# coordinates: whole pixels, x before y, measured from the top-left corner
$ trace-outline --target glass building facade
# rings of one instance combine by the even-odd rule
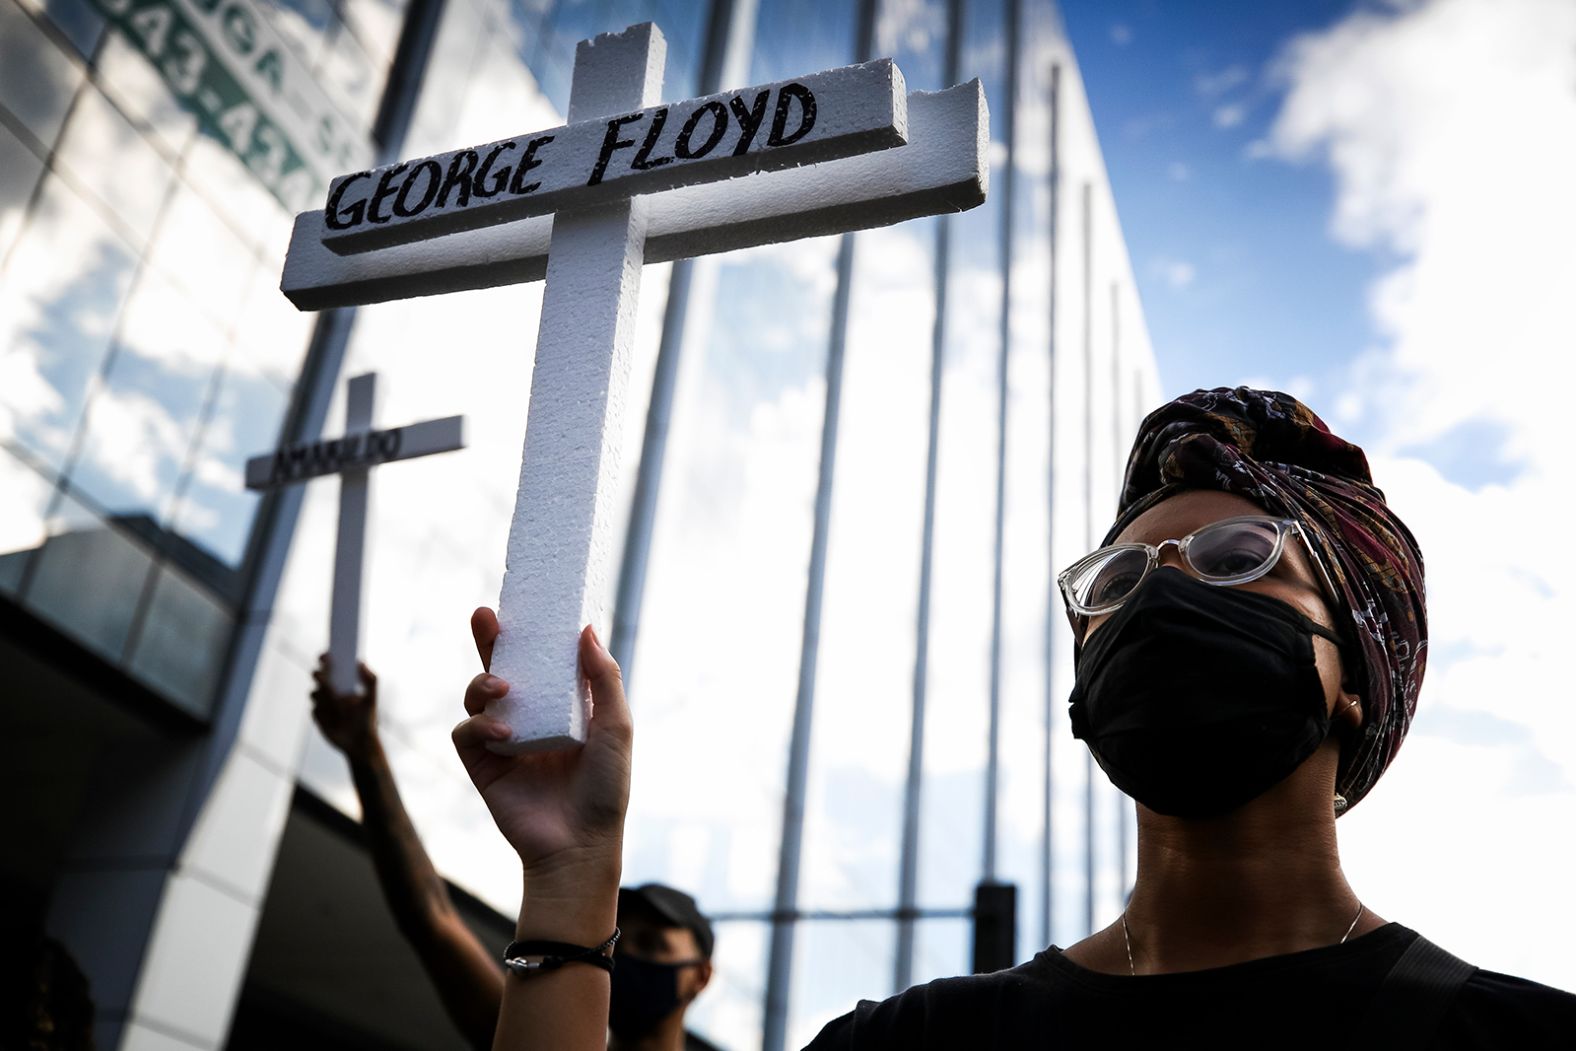
[[[277,290],[292,212],[312,206],[331,175],[379,157],[417,156],[563,123],[576,40],[649,19],[667,36],[666,99],[891,55],[916,91],[980,77],[991,109],[990,196],[969,213],[645,268],[616,528],[626,553],[600,627],[627,668],[639,739],[625,863],[625,882],[660,880],[692,891],[718,922],[717,978],[690,1013],[695,1029],[729,1048],[799,1046],[856,1001],[969,967],[975,887],[992,880],[1017,886],[1016,955],[1078,939],[1119,911],[1131,870],[1131,816],[1066,726],[1071,655],[1053,573],[1098,542],[1113,511],[1127,443],[1159,393],[1147,334],[1076,63],[1051,0],[410,0],[0,0],[0,600],[114,669],[222,744],[180,856],[236,900],[239,960],[218,1001],[234,1004],[288,801],[297,786],[352,816],[359,810],[343,759],[306,726],[310,670],[324,644],[337,485],[314,482],[297,506],[243,489],[241,463],[284,439],[338,432],[345,375],[380,373],[382,425],[464,413],[468,449],[375,471],[362,650],[380,676],[382,732],[414,822],[444,875],[505,915],[518,908],[518,868],[454,757],[448,736],[475,663],[465,625],[473,607],[496,602],[523,434],[541,286],[521,285],[364,307],[318,319],[295,311]],[[265,848],[242,874],[215,836],[225,810],[254,816]],[[191,1046],[222,1046],[231,1008],[215,1018],[159,1023]],[[145,980],[126,1017],[162,1017],[152,1005]]]

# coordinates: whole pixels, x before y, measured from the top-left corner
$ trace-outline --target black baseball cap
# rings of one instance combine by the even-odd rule
[[[640,886],[620,888],[618,910],[622,915],[626,908],[626,904],[632,901],[644,906],[670,925],[690,931],[694,936],[702,956],[708,959],[712,956],[715,938],[711,924],[700,911],[693,897],[672,887],[657,883],[648,883]]]

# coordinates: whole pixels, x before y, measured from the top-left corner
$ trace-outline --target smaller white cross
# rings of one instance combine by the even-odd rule
[[[349,693],[356,690],[368,497],[368,469],[375,465],[464,448],[463,417],[453,416],[385,430],[375,429],[376,373],[365,373],[348,381],[345,435],[341,438],[295,444],[247,461],[245,475],[247,489],[270,490],[329,474],[340,474],[341,486],[330,621],[331,684],[336,691]]]

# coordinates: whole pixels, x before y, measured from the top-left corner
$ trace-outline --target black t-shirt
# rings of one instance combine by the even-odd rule
[[[1385,976],[1418,934],[1394,922],[1346,943],[1201,971],[1135,977],[1097,973],[1071,962],[1054,946],[1015,968],[997,973],[936,980],[879,1003],[866,1001],[826,1026],[806,1051],[987,1049],[1324,1047],[1354,1047],[1366,1013]],[[1434,1049],[1576,1049],[1576,996],[1519,978],[1478,969],[1456,994],[1431,1045]]]
[[[695,1033],[685,1029],[684,1034],[684,1051],[722,1051],[716,1045]]]

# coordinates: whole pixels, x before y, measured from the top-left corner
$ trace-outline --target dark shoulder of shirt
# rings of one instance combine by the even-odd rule
[[[1018,967],[990,974],[936,980],[880,1002],[861,1001],[853,1011],[829,1023],[805,1051],[937,1051],[968,1048],[1194,1047],[1352,1046],[1384,977],[1418,934],[1392,922],[1350,942],[1203,971],[1137,977],[1096,973],[1071,962],[1054,946]],[[1479,969],[1456,994],[1430,1046],[1438,1050],[1576,1048],[1576,996],[1531,981]]]

